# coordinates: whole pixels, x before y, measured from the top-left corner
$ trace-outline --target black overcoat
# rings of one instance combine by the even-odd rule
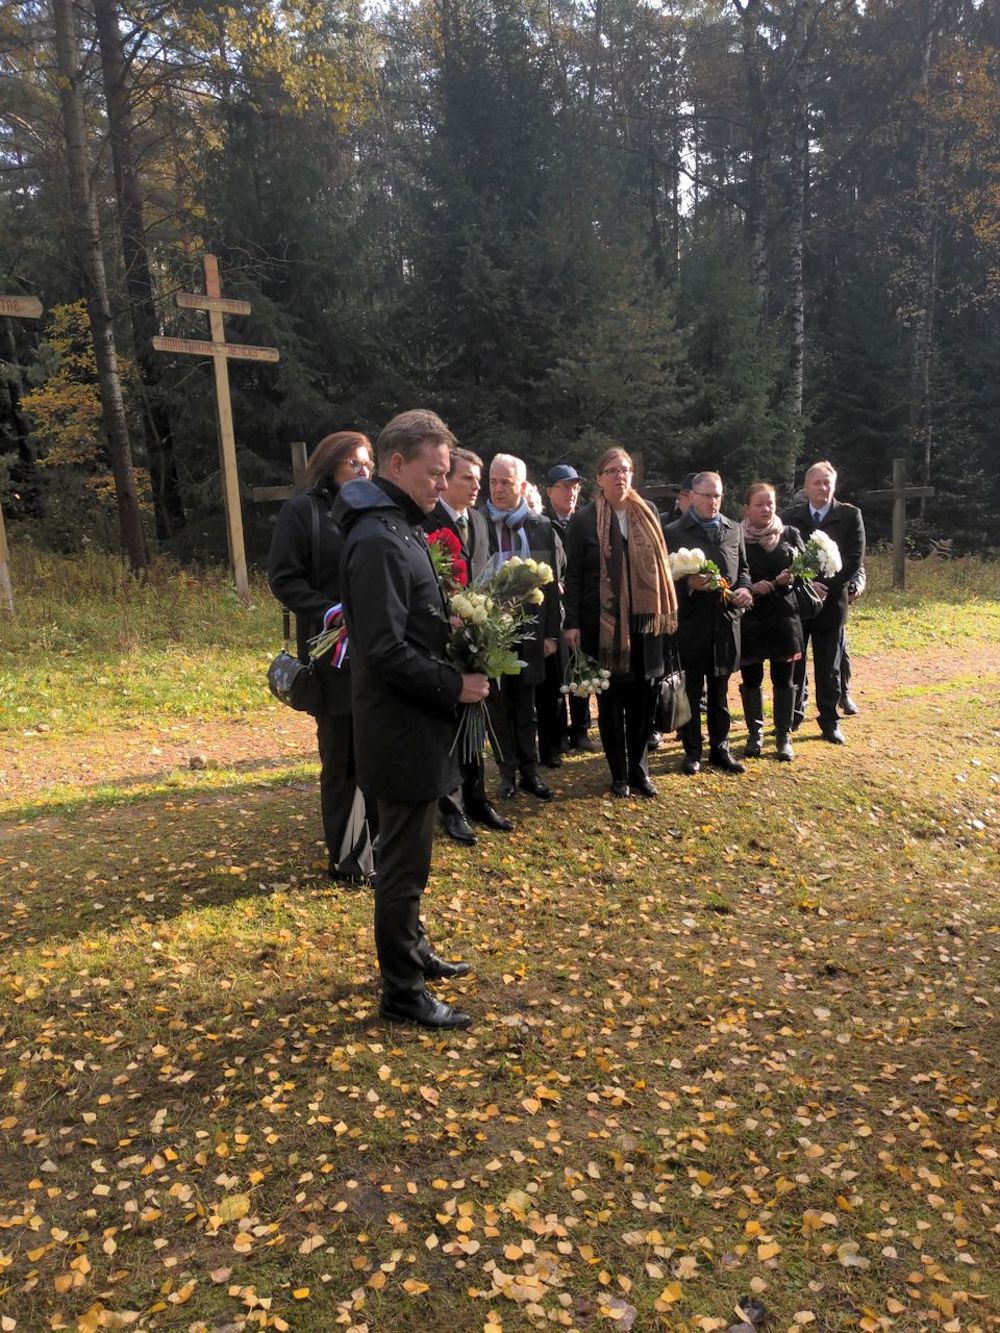
[[[802,652],[804,647],[803,634],[794,589],[781,587],[755,600],[751,608],[744,613],[741,625],[741,662],[752,663],[767,660],[789,660]],[[804,543],[796,528],[785,527],[781,540],[772,551],[767,552],[757,543],[745,543],[751,582],[772,581],[790,565],[796,553],[802,550]]]
[[[580,630],[582,650],[593,658],[598,659],[600,630],[600,550],[597,531],[596,504],[588,503],[574,513],[566,532],[565,628]],[[654,679],[664,674],[663,655],[663,636],[648,634],[638,636],[631,634],[633,644],[637,636],[641,639],[644,675],[646,679]]]
[[[678,608],[677,646],[682,662],[688,657],[693,661],[712,655],[716,675],[731,674],[740,661],[740,612],[724,601],[719,593],[712,591],[691,592],[685,576],[677,582]],[[741,525],[722,515],[719,540],[711,539],[690,512],[664,526],[664,535],[669,551],[675,552],[682,548],[701,549],[707,559],[714,561],[732,589],[751,586]]]
[[[358,784],[367,795],[393,802],[429,802],[453,790],[458,783],[458,762],[450,751],[456,732],[461,675],[444,660],[449,631],[444,598],[428,551],[423,526],[424,512],[402,491],[384,479],[348,481],[341,489],[334,512],[344,534],[341,583],[350,639],[354,735]]]
[[[282,605],[295,615],[297,656],[303,661],[309,660],[308,641],[322,630],[325,613],[340,601],[340,565],[344,540],[332,514],[339,488],[332,484],[325,487],[316,487],[294,496],[283,505],[276,520],[267,562],[267,576],[272,592]],[[351,710],[351,691],[349,659],[337,670],[327,658],[318,665],[326,710],[333,715],[348,715]],[[312,509],[315,504],[319,515],[318,580],[313,569],[312,540]]]
[[[839,629],[846,623],[848,612],[848,586],[856,583],[864,560],[866,540],[862,513],[857,507],[834,499],[824,520],[818,527],[838,545],[843,569],[829,580],[821,579],[828,586],[828,595],[821,610],[810,623],[811,628],[821,630]],[[816,528],[808,502],[792,507],[783,517],[783,523],[796,527],[806,543]]]
[[[545,677],[544,638],[554,639],[558,643],[560,632],[561,611],[558,587],[558,575],[561,564],[561,555],[551,521],[541,515],[529,514],[522,527],[528,539],[530,558],[547,563],[553,571],[553,581],[543,589],[544,600],[531,628],[531,637],[522,639],[518,647],[518,655],[526,664],[518,678],[524,685],[539,685]],[[483,515],[487,526],[491,555],[497,555],[499,548],[496,526],[490,519],[487,510]]]

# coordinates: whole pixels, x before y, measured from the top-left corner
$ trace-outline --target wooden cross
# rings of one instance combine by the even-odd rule
[[[39,319],[43,312],[41,300],[34,296],[0,295],[0,316],[18,318]],[[2,509],[0,506],[0,599],[10,615],[14,614],[13,590],[9,569],[9,552]]]
[[[893,462],[892,489],[864,492],[861,498],[866,501],[878,501],[891,499],[893,503],[892,528],[893,558],[893,589],[905,590],[905,508],[907,499],[928,498],[936,494],[933,487],[906,487],[906,458],[895,458]]]
[[[254,503],[283,501],[292,497],[302,482],[308,457],[306,443],[301,441],[295,441],[290,444],[292,464],[293,484],[289,486],[255,487],[252,492]]]
[[[215,399],[229,556],[238,595],[245,606],[250,601],[235,445],[235,439],[228,373],[228,359],[239,359],[272,362],[279,361],[279,351],[272,347],[227,343],[224,335],[223,314],[247,315],[251,310],[250,303],[222,297],[217,257],[204,254],[205,294],[177,293],[176,302],[181,308],[207,311],[209,317],[211,341],[155,336],[151,340],[155,350],[211,357],[214,371]]]

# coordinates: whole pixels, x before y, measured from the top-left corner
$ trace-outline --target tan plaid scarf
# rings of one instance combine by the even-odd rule
[[[626,497],[628,537],[628,558],[626,566],[618,522],[611,505],[599,493],[595,503],[600,562],[600,597],[599,660],[601,665],[614,672],[627,672],[630,666],[631,634],[673,634],[677,625],[677,597],[668,569],[666,546],[657,516],[640,496],[631,490]],[[624,578],[623,564],[629,576]]]

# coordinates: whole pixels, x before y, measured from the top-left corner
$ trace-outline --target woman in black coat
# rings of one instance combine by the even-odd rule
[[[802,657],[804,641],[789,565],[805,545],[797,529],[783,526],[776,512],[775,489],[767,483],[754,483],[746,493],[743,524],[743,532],[752,586],[753,604],[743,617],[741,645],[741,694],[748,733],[745,755],[753,759],[761,755],[763,735],[763,705],[762,686],[765,660],[770,662],[776,747],[779,760],[792,761],[793,753],[790,737],[795,693],[793,685],[794,663]]]
[[[307,662],[309,640],[341,618],[339,572],[344,539],[333,519],[333,507],[342,483],[372,476],[372,448],[366,435],[345,431],[326,436],[315,448],[306,466],[303,490],[284,505],[276,522],[268,562],[268,580],[272,591],[284,607],[295,614],[298,658]],[[328,656],[318,664],[323,696],[323,710],[316,720],[321,767],[320,788],[322,819],[331,879],[352,883],[370,880],[374,869],[371,840],[374,831],[356,782],[351,710],[349,656],[338,668]],[[318,522],[318,547],[313,551],[314,515]]]
[[[614,446],[598,459],[596,499],[573,515],[565,535],[566,556],[564,637],[569,648],[579,647],[611,672],[609,689],[597,694],[599,734],[611,774],[611,794],[624,798],[634,793],[653,798],[658,792],[648,776],[647,751],[652,730],[656,681],[663,676],[663,636],[677,629],[677,600],[667,564],[667,552],[657,515],[632,488],[632,460],[625,451]]]

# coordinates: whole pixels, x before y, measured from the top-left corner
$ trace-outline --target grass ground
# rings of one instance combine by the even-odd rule
[[[862,715],[845,723],[851,745],[837,751],[804,727],[791,769],[765,757],[744,777],[679,778],[673,746],[654,759],[659,802],[610,802],[600,756],[567,760],[551,807],[514,801],[515,834],[483,836],[474,850],[439,844],[425,915],[442,952],[474,961],[473,976],[442,992],[474,1012],[474,1028],[446,1038],[379,1024],[367,894],[333,889],[322,878],[310,728],[261,696],[260,673],[275,645],[277,619],[267,602],[247,613],[217,583],[165,571],[137,590],[95,558],[74,567],[34,558],[14,569],[20,616],[0,631],[0,1329],[331,1330],[728,1329],[747,1311],[767,1330],[1000,1329],[1000,900],[997,823],[1000,780],[1000,602],[984,595],[991,571],[973,562],[910,567],[911,592],[892,594],[881,561],[851,626]]]

